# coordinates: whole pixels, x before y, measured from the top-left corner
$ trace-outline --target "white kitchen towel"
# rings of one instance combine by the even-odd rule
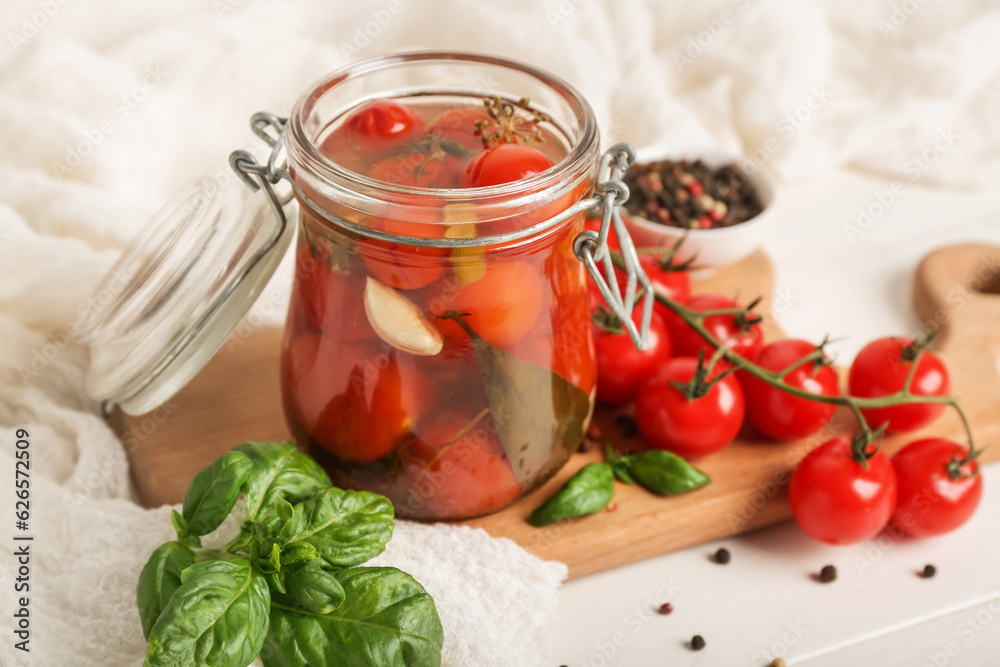
[[[200,173],[224,168],[227,154],[247,141],[249,114],[262,109],[283,113],[312,80],[348,61],[414,47],[473,50],[521,59],[555,72],[580,88],[596,108],[604,136],[667,152],[689,152],[712,148],[743,152],[788,180],[821,176],[834,167],[852,167],[904,179],[963,187],[1000,183],[1000,8],[987,0],[826,0],[706,0],[698,3],[658,0],[375,0],[368,2],[317,2],[305,0],[3,0],[0,24],[0,475],[13,471],[13,428],[27,426],[32,439],[33,665],[133,665],[141,661],[143,644],[131,592],[147,553],[170,535],[166,509],[147,511],[135,504],[122,448],[82,392],[86,355],[68,340],[67,328],[91,290],[151,212],[179,186]],[[401,524],[384,562],[399,564],[425,583],[439,603],[452,662],[463,666],[548,664],[542,646],[562,569],[533,559],[512,544],[460,529]],[[0,664],[21,663],[11,644],[11,584],[17,570],[7,548],[0,564]],[[0,506],[10,520],[12,484],[1,484]]]

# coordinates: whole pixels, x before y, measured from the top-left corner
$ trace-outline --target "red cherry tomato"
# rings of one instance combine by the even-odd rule
[[[366,103],[351,113],[344,123],[344,130],[349,141],[357,145],[361,152],[384,151],[401,142],[417,138],[423,133],[423,120],[410,108],[390,99],[380,99]]]
[[[765,436],[777,440],[793,440],[806,437],[818,431],[829,421],[835,411],[835,405],[816,402],[792,395],[774,387],[752,376],[741,372],[740,377],[746,400],[747,416],[752,425]],[[817,395],[834,396],[838,394],[838,377],[830,366],[817,366],[813,361],[799,366],[783,376],[788,385]],[[779,371],[787,368],[800,359],[815,350],[815,346],[807,341],[791,339],[784,339],[765,346],[758,355],[755,363],[766,370]]]
[[[671,357],[671,342],[665,325],[658,313],[652,312],[646,348],[641,351],[636,348],[627,332],[623,329],[618,332],[610,331],[597,324],[593,326],[597,365],[597,397],[603,401],[616,404],[627,403],[635,399],[642,382],[653,373],[658,366]],[[631,315],[636,327],[641,326],[642,308],[636,308]]]
[[[331,254],[325,246],[317,246],[315,258],[306,243],[297,249],[295,292],[292,298],[294,302],[300,303],[308,319],[326,335],[342,340],[355,341],[375,336],[369,322],[363,306],[364,278],[359,271],[355,270],[346,275],[335,272],[331,266]]]
[[[797,523],[807,535],[821,542],[839,545],[852,544],[873,537],[883,529],[892,515],[896,505],[897,487],[896,475],[888,458],[880,451],[867,461],[867,469],[852,458],[850,437],[838,437],[824,443],[809,453],[799,464],[793,473],[789,487],[789,496],[793,515]]]
[[[535,326],[542,309],[544,294],[543,280],[537,269],[529,261],[517,261],[487,264],[486,272],[481,278],[465,286],[452,285],[430,290],[426,295],[426,305],[432,316],[439,317],[450,310],[465,314],[464,320],[472,330],[492,345],[503,348],[510,347],[527,336]],[[461,345],[470,338],[455,321],[438,319],[437,324],[450,343]]]
[[[512,355],[519,359],[532,362],[552,370],[579,387],[589,395],[594,388],[596,379],[595,348],[591,322],[588,314],[585,318],[582,313],[578,316],[574,314],[566,316],[557,313],[555,320],[550,328],[540,328],[508,349]]]
[[[534,147],[520,144],[500,144],[485,150],[469,159],[464,168],[460,178],[460,185],[465,188],[484,187],[512,182],[528,178],[554,166],[554,162],[546,155]]]
[[[419,371],[413,358],[388,347],[370,343],[347,343],[316,335],[303,335],[293,340],[284,359],[288,388],[299,421],[317,444],[342,459],[358,462],[376,461],[386,455],[406,436],[426,410],[426,399],[432,390],[427,379]]]
[[[763,346],[763,334],[759,324],[749,324],[745,329],[741,328],[734,315],[723,314],[705,318],[703,323],[707,330],[736,353],[752,362]],[[708,359],[714,351],[711,345],[692,329],[678,316],[670,312],[665,319],[673,342],[675,355],[696,357],[703,348]],[[726,296],[707,294],[692,297],[686,302],[688,307],[698,311],[736,308],[740,305]]]
[[[513,473],[507,457],[496,436],[495,431],[481,422],[470,427],[472,420],[454,415],[446,415],[422,431],[401,453],[401,458],[409,463],[409,467],[404,474],[408,478],[409,496],[405,501],[408,515],[426,515],[440,519],[472,517],[496,510],[515,500],[523,490]]]
[[[654,254],[641,254],[640,259],[640,265],[644,270],[655,290],[676,301],[685,303],[691,298],[691,279],[688,271],[672,268],[670,263],[663,261],[661,257]],[[670,310],[658,302],[655,307],[663,316],[673,314]]]
[[[427,125],[426,132],[440,141],[454,141],[469,149],[478,151],[484,148],[482,137],[476,135],[476,121],[489,122],[491,119],[486,109],[481,107],[464,107],[454,108],[444,111],[436,117]]]
[[[601,221],[600,217],[589,218],[589,217],[585,219],[585,228],[598,234],[600,233]],[[620,250],[620,245],[613,225],[609,230],[608,241],[608,247],[612,250]]]
[[[449,188],[458,186],[459,175],[462,165],[458,159],[448,155],[432,155],[426,152],[409,152],[387,157],[375,164],[370,173],[371,178],[396,185],[429,188]]]
[[[442,276],[447,259],[447,249],[384,242],[377,240],[369,240],[359,246],[359,252],[368,270],[373,277],[394,288],[407,290],[422,288],[436,281]],[[443,225],[418,223],[389,220],[375,220],[371,227],[398,235],[425,238],[434,238],[442,236],[445,230]]]
[[[911,345],[911,339],[887,337],[872,341],[860,351],[851,366],[849,373],[849,390],[851,395],[869,398],[885,396],[901,390],[913,363],[904,359],[904,349]],[[895,433],[908,432],[929,424],[940,415],[944,408],[944,404],[917,404],[913,403],[878,409],[862,410],[863,415],[873,427],[888,422],[888,432]],[[910,389],[913,394],[925,396],[946,396],[950,388],[948,372],[941,360],[929,350],[925,350],[917,366]]]
[[[898,482],[898,500],[893,520],[909,534],[920,537],[942,534],[955,529],[965,523],[975,511],[981,501],[983,482],[977,462],[973,461],[958,467],[959,476],[953,479],[949,473],[949,464],[953,461],[959,462],[965,459],[969,451],[952,441],[940,438],[930,438],[913,441],[891,459]]]
[[[672,381],[687,384],[694,376],[698,362],[694,357],[675,358],[660,366],[640,387],[636,402],[636,418],[639,429],[646,440],[654,447],[671,451],[685,457],[696,457],[712,453],[728,445],[737,435],[745,414],[745,407],[743,393],[735,377],[730,375],[713,385],[704,396],[689,401],[681,391],[671,385]]]

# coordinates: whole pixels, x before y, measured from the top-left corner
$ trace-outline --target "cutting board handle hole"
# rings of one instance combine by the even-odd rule
[[[987,295],[1000,295],[1000,274],[992,271],[989,276],[982,278],[978,276],[973,277],[970,281],[970,287],[977,292]]]

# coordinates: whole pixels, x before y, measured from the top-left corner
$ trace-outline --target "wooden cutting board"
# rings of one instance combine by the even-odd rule
[[[601,457],[597,450],[576,455],[545,487],[501,512],[466,522],[499,537],[508,537],[540,557],[567,563],[571,577],[578,577],[771,524],[791,516],[785,491],[791,470],[809,450],[830,437],[851,432],[855,424],[848,410],[838,410],[830,426],[811,438],[791,443],[772,443],[745,429],[737,441],[722,451],[697,461],[715,482],[700,491],[672,498],[658,498],[636,487],[619,484],[610,510],[584,519],[539,529],[529,526],[524,518],[580,467]],[[128,448],[136,485],[146,506],[178,503],[194,475],[222,453],[246,440],[279,440],[289,438],[282,414],[278,370],[281,330],[265,329],[233,338],[186,388],[159,410],[137,418],[115,413],[110,418]],[[916,269],[913,294],[916,312],[928,326],[942,328],[937,348],[950,369],[954,392],[961,397],[980,446],[995,442],[1000,434],[1000,379],[996,361],[1000,355],[1000,247],[961,245],[934,250]],[[771,315],[773,270],[766,256],[760,252],[695,284],[695,291],[738,295],[743,301],[761,295],[767,340],[782,337]],[[621,448],[642,449],[641,440],[622,437],[614,417],[625,411],[598,407],[594,423]],[[962,439],[962,428],[951,410],[923,433]],[[885,448],[890,454],[922,433],[886,439]],[[1000,458],[1000,447],[993,446],[983,455],[986,460]]]

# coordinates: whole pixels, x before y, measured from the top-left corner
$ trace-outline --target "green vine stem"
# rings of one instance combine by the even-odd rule
[[[863,458],[867,458],[871,444],[881,436],[883,428],[872,429],[860,410],[884,408],[905,404],[920,404],[941,403],[950,406],[958,414],[968,438],[969,459],[975,458],[981,450],[976,450],[971,425],[956,396],[924,396],[911,393],[910,387],[915,369],[926,347],[926,339],[915,346],[911,370],[902,390],[882,397],[870,398],[841,394],[833,396],[818,395],[790,385],[783,380],[786,374],[799,365],[823,358],[823,346],[830,341],[825,341],[812,352],[781,371],[771,371],[763,368],[735,353],[708,331],[704,324],[705,319],[712,316],[729,315],[746,318],[757,317],[749,308],[733,308],[696,311],[672,299],[654,288],[655,300],[676,314],[717,351],[713,358],[719,354],[731,365],[786,393],[811,401],[846,406],[852,413],[858,422],[862,432],[857,440],[855,451]],[[625,269],[620,253],[612,252],[612,260],[617,268]]]

